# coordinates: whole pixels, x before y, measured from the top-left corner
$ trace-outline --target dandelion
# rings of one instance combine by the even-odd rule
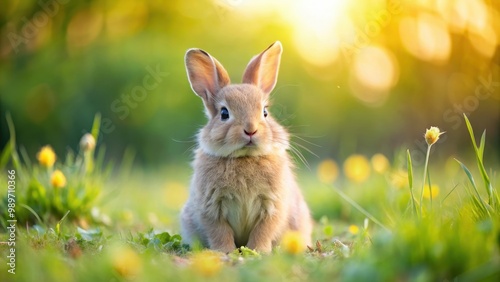
[[[59,170],[55,170],[52,174],[50,180],[53,187],[57,188],[61,188],[65,187],[67,182],[66,179],[65,175]]]
[[[387,158],[382,154],[376,154],[372,156],[371,161],[372,166],[375,172],[381,174],[385,173],[388,169],[390,165],[390,164]]]
[[[80,147],[83,152],[86,152],[91,151],[95,149],[96,143],[94,138],[91,133],[87,133],[81,138],[80,143]]]
[[[56,160],[56,156],[51,146],[49,145],[45,145],[47,146],[42,147],[38,153],[37,154],[37,158],[40,164],[48,168],[54,167],[53,166]]]
[[[222,268],[222,264],[220,256],[216,253],[212,251],[204,251],[194,255],[192,259],[192,267],[195,271],[203,276],[207,277],[211,277],[217,274]]]
[[[338,166],[336,162],[334,160],[330,159],[326,159],[320,163],[317,169],[317,175],[320,181],[327,184],[332,183],[337,179],[339,172]]]
[[[293,254],[293,255],[298,254],[304,252],[307,246],[306,245],[300,233],[296,231],[287,231],[283,236],[281,243],[281,245],[283,249],[286,253]]]
[[[439,194],[440,190],[438,185],[434,185],[434,184],[429,187],[429,185],[425,185],[424,188],[423,197],[427,199],[429,199],[436,198]]]
[[[365,156],[359,155],[352,155],[346,159],[344,163],[344,172],[347,178],[355,182],[360,183],[364,181],[369,177],[370,173],[370,166],[369,162]]]
[[[422,188],[420,200],[420,206],[421,212],[422,214],[422,209],[423,207],[422,202],[424,197],[425,183],[428,176],[428,164],[430,153],[431,148],[433,144],[434,144],[439,140],[439,136],[443,134],[445,132],[440,132],[440,128],[432,126],[428,129],[427,129],[425,134],[424,135],[426,141],[428,145],[425,162],[424,169],[422,185]],[[430,195],[431,209],[432,207],[432,192],[428,195]],[[429,179],[429,185],[430,183],[430,177]],[[432,188],[432,186],[429,187]]]
[[[355,235],[359,233],[359,227],[356,225],[350,225],[348,228],[349,233],[352,233],[350,234]]]
[[[446,132],[440,132],[440,129],[437,127],[432,126],[428,129],[426,129],[426,131],[424,135],[426,141],[429,146],[434,144],[435,143],[439,140],[439,136],[445,133]]]
[[[122,277],[129,279],[136,277],[142,270],[142,266],[141,261],[139,257],[136,252],[128,247],[122,246],[120,247],[116,247],[112,254],[112,265],[114,270]]]

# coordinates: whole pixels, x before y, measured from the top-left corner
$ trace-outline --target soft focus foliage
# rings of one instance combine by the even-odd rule
[[[369,156],[379,152],[391,158],[399,147],[409,147],[416,162],[422,162],[421,129],[435,124],[448,133],[442,153],[455,153],[468,144],[458,135],[464,125],[461,115],[466,112],[473,122],[483,124],[491,144],[498,144],[500,123],[500,73],[499,56],[500,32],[500,7],[495,0],[404,1],[390,0],[353,1],[341,0],[207,0],[195,1],[173,0],[119,1],[111,3],[99,1],[16,0],[4,2],[0,14],[0,117],[10,110],[18,130],[18,139],[31,156],[44,144],[52,144],[58,155],[63,155],[66,143],[77,151],[78,140],[96,112],[102,113],[103,121],[99,142],[108,145],[108,156],[121,156],[126,147],[135,148],[138,159],[149,165],[189,159],[194,134],[205,121],[202,103],[190,90],[183,63],[184,53],[188,48],[199,47],[211,53],[229,70],[232,81],[239,82],[244,68],[251,57],[276,40],[283,42],[284,52],[278,84],[273,94],[274,103],[271,112],[295,134],[320,146],[317,147],[297,140],[322,158],[330,157],[341,163],[349,154],[360,153]],[[8,141],[7,129],[2,118],[0,148]]]

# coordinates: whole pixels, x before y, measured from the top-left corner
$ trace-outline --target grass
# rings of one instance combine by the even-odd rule
[[[0,233],[0,281],[291,281],[320,281],[331,280],[354,281],[418,281],[441,280],[472,281],[497,281],[500,276],[500,213],[498,193],[498,164],[492,168],[485,165],[485,133],[481,138],[478,147],[470,124],[465,116],[475,161],[448,161],[431,158],[425,168],[413,166],[410,154],[406,152],[406,164],[395,163],[382,169],[368,171],[368,159],[358,155],[355,159],[364,165],[351,164],[356,168],[365,167],[366,171],[338,177],[337,165],[330,165],[317,176],[315,171],[301,170],[299,176],[305,195],[316,220],[313,238],[316,243],[305,250],[295,248],[293,236],[289,238],[269,256],[244,248],[229,254],[218,253],[195,246],[187,247],[178,234],[178,211],[186,198],[190,172],[188,166],[168,166],[155,171],[116,169],[109,175],[112,166],[99,159],[99,152],[70,154],[72,161],[56,162],[53,168],[63,171],[68,181],[66,187],[56,188],[49,178],[51,171],[25,156],[19,158],[11,123],[11,140],[0,159],[3,172],[7,164],[16,168],[17,214],[25,216],[18,219],[16,238],[16,274],[7,273],[9,266],[3,261],[9,254],[8,233]],[[415,174],[424,173],[423,182],[432,180],[426,170],[433,174],[431,187],[441,187],[437,195],[417,201],[414,194],[423,193],[414,187],[425,187],[425,183],[414,183]],[[35,180],[45,190],[44,209],[33,204],[31,185]],[[74,190],[81,196],[70,198],[68,193],[53,194],[62,190]],[[95,198],[83,197],[96,188],[100,191]],[[86,199],[75,209],[70,199]],[[55,208],[54,202],[62,199],[63,209]],[[7,183],[7,176],[2,172],[0,182]],[[91,155],[92,166],[84,159]],[[98,132],[97,121],[91,132]],[[2,225],[8,226],[3,214]],[[439,144],[433,148],[439,151]]]

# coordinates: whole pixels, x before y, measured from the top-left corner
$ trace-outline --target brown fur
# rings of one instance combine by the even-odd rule
[[[266,118],[263,113],[268,104],[269,94],[276,83],[281,53],[281,44],[277,42],[250,61],[244,76],[244,84],[230,85],[227,73],[220,63],[204,51],[197,49],[189,49],[186,55],[186,67],[191,85],[196,94],[203,99],[209,121],[198,135],[199,147],[196,151],[193,163],[194,173],[191,184],[189,198],[181,212],[181,228],[184,241],[190,244],[195,240],[199,240],[204,246],[228,253],[241,245],[268,253],[274,245],[279,242],[283,233],[287,230],[298,230],[303,236],[304,242],[310,246],[311,240],[312,222],[308,208],[299,189],[292,171],[293,165],[287,152],[289,145],[287,132],[269,114]],[[222,120],[219,114],[222,107],[228,108],[230,119]],[[247,132],[255,132],[251,136]]]

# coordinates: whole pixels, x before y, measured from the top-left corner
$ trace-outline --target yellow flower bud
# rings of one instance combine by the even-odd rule
[[[431,189],[429,189],[429,185],[426,184],[424,187],[423,193],[423,197],[427,199],[430,199],[432,195],[432,198],[436,198],[439,194],[440,190],[438,185],[433,184],[431,187]],[[430,190],[432,190],[432,194],[431,192]]]
[[[298,254],[304,252],[307,246],[306,245],[300,233],[296,231],[289,231],[284,234],[284,235],[281,242],[281,246],[286,253],[293,254],[293,255]]]
[[[122,277],[128,279],[133,279],[137,277],[142,271],[142,264],[140,258],[136,252],[130,248],[126,246],[115,246],[112,250],[111,254],[112,256],[112,265],[114,270]]]
[[[58,188],[62,188],[66,186],[66,178],[63,173],[59,170],[56,170],[52,173],[51,178],[51,183],[53,187]]]
[[[37,154],[37,158],[40,164],[43,166],[51,168],[54,164],[56,160],[56,156],[53,150],[50,145],[45,145],[47,146],[42,147],[38,153]]]
[[[80,146],[81,150],[85,152],[94,150],[95,148],[96,143],[94,138],[90,133],[86,133],[81,139],[80,142]]]
[[[429,146],[435,143],[439,140],[439,136],[445,133],[446,132],[440,132],[440,129],[437,127],[432,126],[428,129],[427,129],[424,136],[426,141]]]
[[[358,234],[359,232],[359,227],[355,225],[350,225],[348,228],[349,233],[353,234],[354,235]]]
[[[192,259],[192,267],[195,272],[203,276],[207,277],[211,277],[219,273],[222,267],[222,263],[220,255],[212,251],[204,251],[194,255]]]

